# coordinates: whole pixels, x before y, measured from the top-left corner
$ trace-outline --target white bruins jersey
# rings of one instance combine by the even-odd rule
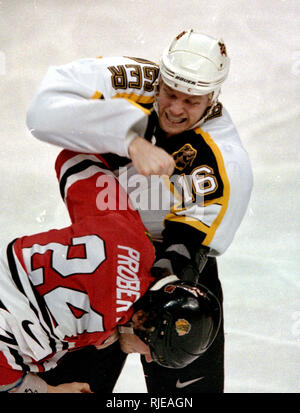
[[[33,135],[39,139],[67,149],[79,152],[102,154],[110,167],[119,177],[120,183],[128,192],[132,202],[139,212],[144,223],[154,239],[160,240],[164,229],[164,237],[175,238],[177,243],[191,242],[191,238],[209,248],[211,257],[222,254],[230,245],[247,209],[253,183],[251,167],[248,155],[242,144],[237,131],[229,115],[221,103],[217,103],[212,114],[201,126],[178,135],[166,140],[159,127],[153,106],[155,99],[155,83],[159,74],[159,67],[152,62],[130,57],[109,57],[101,58],[82,59],[62,66],[50,68],[44,78],[29,109],[27,116],[27,124]],[[145,137],[164,149],[174,157],[176,165],[174,173],[171,178],[153,176],[146,178],[136,174],[128,155],[128,145],[136,135]]]

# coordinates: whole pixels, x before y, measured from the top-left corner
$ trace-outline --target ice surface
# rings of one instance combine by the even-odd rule
[[[253,194],[247,214],[231,247],[218,261],[225,297],[226,361],[226,392],[283,393],[300,392],[300,287],[299,283],[300,245],[299,211],[300,193],[300,138],[300,40],[300,2],[292,0],[239,0],[222,0],[211,2],[199,0],[84,0],[34,0],[23,2],[16,0],[1,0],[0,5],[0,189],[1,197],[0,240],[2,244],[18,236],[64,226],[69,222],[60,197],[53,168],[53,164],[59,149],[34,139],[26,128],[25,121],[26,111],[35,91],[48,67],[84,57],[119,54],[137,56],[157,60],[170,39],[186,28],[194,28],[215,36],[223,36],[232,61],[230,76],[223,90],[221,101],[225,104],[235,122],[252,161],[255,183]],[[137,355],[131,355],[116,387],[115,392],[145,392],[146,389]]]

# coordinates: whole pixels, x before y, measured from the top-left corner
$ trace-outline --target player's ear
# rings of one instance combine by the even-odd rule
[[[133,323],[133,328],[136,329],[140,329],[142,328],[145,321],[147,317],[145,311],[141,309],[139,309],[133,314],[131,320]]]

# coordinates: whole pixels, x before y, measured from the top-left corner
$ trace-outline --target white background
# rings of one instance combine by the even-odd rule
[[[0,241],[2,245],[16,237],[68,225],[69,221],[60,198],[53,167],[59,149],[38,141],[31,136],[25,125],[26,111],[35,91],[48,67],[84,57],[127,55],[142,57],[157,61],[163,49],[175,35],[187,28],[193,28],[224,39],[232,62],[230,75],[223,89],[221,100],[230,112],[252,161],[254,173],[254,190],[248,211],[231,247],[218,261],[225,297],[226,361],[226,392],[264,393],[268,392],[291,393],[300,392],[300,288],[299,281],[300,229],[299,140],[300,118],[300,0],[221,0],[217,1],[185,0],[1,0],[0,5],[0,192],[1,196]],[[131,355],[116,388],[116,392],[146,392],[145,385],[137,357]]]

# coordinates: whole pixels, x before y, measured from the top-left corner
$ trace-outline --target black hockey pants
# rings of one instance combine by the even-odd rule
[[[223,393],[224,389],[224,339],[223,320],[219,332],[212,346],[201,356],[188,366],[182,369],[171,369],[162,367],[155,363],[147,363],[142,356],[142,360],[148,392],[157,394],[192,393],[196,394],[203,393]],[[218,273],[217,264],[215,259],[210,258],[207,263],[200,277],[199,282],[207,287],[217,296],[221,303],[223,302],[222,289],[218,277]]]

